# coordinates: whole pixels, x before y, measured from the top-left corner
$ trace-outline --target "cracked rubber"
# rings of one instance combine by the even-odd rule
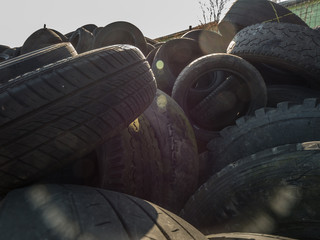
[[[156,91],[156,83],[150,67],[141,51],[135,47],[127,45],[115,45],[94,50],[50,64],[16,78],[12,81],[2,85],[0,93],[0,193],[4,193],[13,188],[26,184],[75,160],[89,153],[108,138],[114,136],[117,132],[126,127],[150,105],[154,98]]]
[[[227,52],[241,57],[253,64],[258,63],[270,64],[272,66],[289,71],[298,75],[301,77],[301,81],[304,81],[314,87],[320,88],[320,82],[319,78],[320,72],[320,36],[316,31],[308,27],[287,23],[272,23],[266,23],[258,24],[247,27],[236,34],[229,46]]]
[[[320,207],[319,202],[320,198],[319,191],[320,177],[320,141],[288,144],[264,150],[230,164],[214,175],[205,183],[197,191],[188,201],[179,215],[205,234],[242,231],[273,234],[300,239],[313,239],[318,233],[314,230],[320,227]]]
[[[255,116],[245,116],[236,120],[236,125],[227,127],[219,132],[220,136],[212,139],[207,145],[209,152],[209,161],[212,166],[212,171],[217,172],[225,166],[239,159],[255,153],[262,150],[286,144],[291,144],[308,141],[316,141],[320,139],[320,108],[319,99],[313,98],[309,98],[304,100],[302,104],[298,104],[287,102],[278,103],[277,108],[262,108],[255,111]]]
[[[98,167],[100,170],[100,187],[122,192],[151,201],[175,213],[179,212],[187,200],[197,188],[198,184],[199,165],[197,145],[192,127],[187,117],[179,105],[169,96],[162,91],[158,89],[155,99],[149,107],[127,128],[117,135],[98,147],[97,151],[98,161]]]
[[[45,185],[34,185],[24,188],[14,190],[8,194],[1,204],[0,211],[0,234],[3,239],[17,239],[32,240],[36,239],[59,240],[66,239],[70,240],[89,239],[95,240],[104,239],[131,240],[147,239],[170,240],[206,240],[206,237],[185,221],[176,215],[150,202],[124,194],[90,187],[75,185],[66,185],[49,184]],[[19,217],[14,213],[18,213]]]

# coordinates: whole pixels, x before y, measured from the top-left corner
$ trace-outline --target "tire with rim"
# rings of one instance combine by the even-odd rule
[[[250,26],[240,31],[229,45],[227,52],[242,57],[253,64],[258,63],[262,63],[289,71],[299,76],[301,80],[313,87],[320,88],[319,76],[320,74],[320,61],[317,60],[320,58],[320,36],[311,28],[294,24],[286,23],[263,23]]]
[[[213,172],[217,172],[225,166],[240,158],[245,157],[259,151],[285,144],[290,144],[308,141],[316,141],[320,139],[320,130],[318,127],[320,123],[320,107],[318,99],[311,98],[304,100],[302,104],[297,104],[288,102],[284,102],[277,104],[277,108],[262,108],[255,111],[255,116],[245,116],[237,119],[236,124],[225,128],[219,132],[219,136],[212,139],[208,144],[209,156]]]
[[[98,164],[100,171],[100,182],[99,187],[122,192],[145,199],[176,213],[180,211],[184,204],[196,189],[198,185],[199,164],[198,156],[197,145],[192,127],[184,112],[176,102],[169,96],[160,90],[157,90],[156,97],[150,106],[126,129],[97,148]]]
[[[268,0],[261,0],[257,1],[247,0],[236,0],[233,4],[223,18],[219,21],[218,28],[223,37],[231,41],[235,34],[244,28],[258,23],[269,22],[283,22],[295,24],[307,27],[308,26],[303,20],[288,9],[287,8],[276,3]]]
[[[186,204],[179,215],[205,234],[242,231],[273,234],[300,239],[316,239],[320,225],[320,207],[318,203],[320,199],[319,191],[320,177],[320,141],[288,144],[264,150],[247,157],[239,159],[212,176],[206,183],[202,185]]]
[[[51,45],[19,56],[9,59],[0,63],[0,83],[2,84],[7,82],[10,80],[23,74],[34,70],[41,67],[69,57],[73,57],[77,55],[77,51],[74,48],[71,43],[60,43]]]
[[[121,193],[86,186],[70,185],[47,184],[45,185],[34,185],[24,188],[14,190],[8,194],[1,204],[0,210],[0,235],[5,239],[22,239],[26,240],[43,239],[57,240],[66,239],[74,240],[79,239],[109,239],[126,240],[149,239],[169,240],[173,239],[200,240],[206,240],[206,237],[188,223],[176,215],[150,202]]]
[[[13,188],[24,185],[77,159],[91,152],[99,145],[127,126],[135,119],[150,105],[154,98],[156,90],[156,83],[150,67],[142,53],[135,47],[127,45],[115,45],[83,53],[71,58],[67,58],[23,75],[1,86],[0,97],[1,106],[0,119],[0,145],[1,177],[0,193],[4,193]]]
[[[244,105],[246,110],[241,113],[244,115],[253,113],[256,109],[266,106],[267,98],[266,86],[260,74],[251,64],[239,57],[229,54],[219,53],[221,54],[210,54],[197,59],[188,65],[179,75],[173,87],[172,96],[187,114],[195,131],[196,137],[203,141],[207,142],[212,138],[218,134],[219,129],[209,129],[197,124],[197,119],[194,119],[195,116],[200,119],[208,118],[204,110],[202,115],[193,114],[193,117],[191,114],[192,109],[189,109],[188,102],[188,95],[191,88],[200,78],[210,72],[223,71],[232,76],[237,77],[234,80],[240,79],[248,94],[242,96],[244,100],[243,103],[237,102],[238,97],[236,93],[237,89],[233,89],[235,91],[224,91],[224,88],[232,89],[232,80],[227,79],[217,85],[210,95],[203,100],[194,108],[210,109],[214,103],[216,106],[212,108],[212,115],[217,117],[225,115],[228,125],[238,116],[237,111],[233,111],[235,106]],[[219,101],[223,96],[221,98],[221,94],[226,96],[224,100]],[[225,124],[225,121],[221,122],[217,122],[216,125],[221,124]],[[222,92],[219,92],[219,88],[221,88]],[[231,107],[227,107],[228,103]],[[216,110],[220,108],[220,112]]]

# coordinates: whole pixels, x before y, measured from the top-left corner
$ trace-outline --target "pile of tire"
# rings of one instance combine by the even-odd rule
[[[297,16],[280,5],[266,0],[253,1],[237,0],[219,23],[219,32],[200,29],[189,31],[179,38],[158,42],[147,37],[134,25],[125,21],[113,22],[101,28],[91,23],[65,34],[45,26],[31,34],[21,47],[0,46],[0,196],[0,235],[7,239],[254,239],[319,239],[319,233],[320,133],[319,75],[320,67],[320,33],[310,28]]]

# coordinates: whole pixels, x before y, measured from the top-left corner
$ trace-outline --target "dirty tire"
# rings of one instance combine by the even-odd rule
[[[303,102],[304,99],[309,98],[320,98],[320,91],[315,89],[305,87],[301,86],[291,85],[270,85],[268,86],[267,87],[267,94],[268,98],[267,103],[267,107],[276,107],[278,103],[288,101],[290,102],[299,104],[299,103]]]
[[[205,234],[242,231],[273,234],[300,239],[315,239],[316,233],[312,230],[320,227],[319,185],[320,181],[320,141],[289,144],[264,150],[242,159],[237,160],[212,176],[206,183],[202,185],[186,204],[179,215]]]
[[[297,239],[289,238],[285,237],[276,235],[265,234],[253,233],[239,232],[235,232],[233,233],[220,233],[207,235],[208,240],[242,240],[240,239],[247,240],[295,240]]]
[[[93,49],[115,44],[129,44],[135,46],[141,50],[143,54],[147,55],[147,42],[143,34],[140,29],[131,23],[124,21],[118,21],[109,24],[99,30],[96,34],[93,43]]]
[[[172,89],[176,79],[180,73],[189,63],[198,58],[204,55],[198,44],[196,40],[185,38],[179,38],[177,39],[172,39],[162,44],[156,53],[153,60],[152,69],[155,75],[156,80],[158,88],[163,91],[167,94],[171,96]]]
[[[196,189],[198,185],[198,179],[199,167],[197,146],[193,130],[191,125],[185,114],[178,104],[169,96],[162,91],[158,89],[155,99],[149,107],[126,129],[97,148],[98,163],[100,171],[101,183],[99,187],[123,192],[138,197],[145,199],[176,213],[180,211],[183,205]]]
[[[52,45],[34,51],[23,54],[14,58],[9,59],[1,63],[0,64],[0,84],[6,83],[10,80],[23,74],[34,70],[41,67],[69,57],[77,56],[77,53],[71,43],[59,43]]]
[[[127,126],[143,112],[152,103],[156,90],[156,83],[149,65],[146,61],[143,54],[135,47],[127,45],[113,45],[115,46],[102,48],[59,61],[18,77],[2,86],[0,94],[1,109],[0,116],[0,160],[1,164],[0,173],[0,194],[15,187],[26,184],[87,154],[95,149],[99,145]]]
[[[176,215],[150,202],[124,194],[101,189],[75,185],[45,184],[47,185],[34,185],[10,192],[2,202],[0,214],[0,234],[5,239],[23,239],[27,240],[42,239],[58,240],[65,239],[75,240],[78,239],[114,239],[125,240],[150,239],[158,239],[163,240],[170,239],[206,240],[205,236],[185,221]],[[19,213],[18,219],[14,213]]]
[[[247,97],[247,109],[245,114],[249,114],[254,112],[257,109],[265,106],[267,101],[267,93],[265,84],[260,74],[251,64],[239,57],[229,54],[222,53],[218,54],[210,54],[197,59],[188,65],[179,75],[173,87],[172,96],[187,114],[195,130],[196,137],[201,140],[207,142],[218,135],[218,130],[210,130],[196,124],[196,120],[191,116],[189,107],[188,106],[188,96],[190,88],[196,83],[201,76],[209,72],[224,71],[241,79],[245,84],[250,95],[245,97]],[[202,108],[210,108],[212,101],[210,96],[208,96],[199,104],[202,104]],[[202,118],[207,117],[203,115],[197,117]],[[215,97],[214,92],[212,92],[212,96]]]
[[[230,44],[227,51],[228,53],[240,56],[253,64],[258,63],[262,63],[292,72],[300,76],[302,81],[306,82],[312,86],[320,88],[319,76],[320,74],[320,36],[312,29],[308,27],[287,23],[263,23],[247,27],[238,33]]]
[[[318,99],[311,98],[304,100],[302,104],[296,104],[288,102],[282,102],[277,105],[277,108],[263,108],[259,109],[255,112],[255,116],[245,116],[236,120],[236,125],[230,126],[220,131],[220,136],[212,139],[207,145],[209,152],[210,161],[214,172],[218,171],[227,165],[238,159],[255,153],[262,150],[286,144],[291,144],[308,141],[316,141],[320,139],[320,130],[318,127],[320,123],[320,107]]]
[[[244,28],[258,23],[269,22],[283,22],[295,24],[303,26],[308,26],[302,19],[293,13],[285,7],[271,1],[267,0],[251,1],[253,0],[237,0],[225,15],[223,19],[219,21],[218,28],[220,33],[227,39],[231,41],[235,34]]]

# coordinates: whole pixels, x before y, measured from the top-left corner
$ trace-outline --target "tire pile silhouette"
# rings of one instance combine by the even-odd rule
[[[232,5],[218,25],[218,31],[201,29],[191,30],[179,37],[161,42],[148,38],[132,23],[123,21],[113,22],[103,26],[87,24],[65,34],[45,26],[32,33],[19,48],[0,45],[0,235],[4,239],[197,239],[254,239],[258,240],[277,239],[320,239],[320,102],[320,36],[318,30],[308,27],[306,23],[283,6],[267,0],[252,1],[238,0]]]

